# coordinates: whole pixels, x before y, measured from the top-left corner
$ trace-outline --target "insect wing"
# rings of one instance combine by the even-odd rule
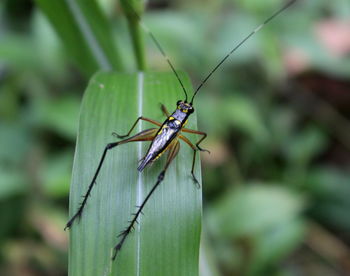
[[[160,131],[158,132],[153,141],[149,150],[149,154],[152,154],[155,158],[160,156],[160,154],[164,152],[164,151],[170,143],[177,135],[180,129],[171,127],[167,124],[164,124]]]
[[[169,124],[169,121],[166,121],[158,132],[154,139],[153,140],[148,151],[141,164],[139,165],[138,170],[141,171],[151,162],[152,162],[159,158],[166,149],[171,142],[176,137],[179,132],[180,128],[176,127],[171,124]]]

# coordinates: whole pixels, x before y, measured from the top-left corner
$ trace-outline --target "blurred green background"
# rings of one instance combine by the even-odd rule
[[[202,154],[203,188],[203,236],[201,249],[200,268],[201,276],[220,275],[315,275],[319,276],[350,275],[350,4],[348,0],[311,0],[298,2],[248,42],[223,65],[198,95],[195,105],[198,115],[200,129],[209,133],[204,145],[212,154]],[[67,41],[60,39],[46,16],[31,0],[2,0],[0,4],[0,219],[0,275],[67,275],[67,234],[63,230],[68,214],[68,197],[80,104],[83,92],[93,71],[104,66],[93,64],[84,65],[67,46]],[[189,1],[151,0],[143,19],[163,46],[176,67],[190,73],[195,88],[215,64],[238,42],[285,2],[281,0],[195,0]],[[133,72],[136,68],[126,21],[116,0],[98,0],[98,4],[111,29],[111,37],[115,38],[122,60],[112,52],[115,69]],[[168,64],[146,36],[148,70],[169,71]],[[54,2],[36,0],[50,6]],[[155,100],[155,109],[160,104]]]

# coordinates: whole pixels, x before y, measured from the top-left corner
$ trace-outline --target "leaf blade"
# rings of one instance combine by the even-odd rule
[[[154,193],[144,210],[145,216],[140,217],[140,223],[126,241],[115,263],[110,261],[111,248],[118,242],[117,235],[126,225],[131,213],[136,211],[135,205],[143,199],[154,184],[160,171],[164,165],[164,160],[157,161],[152,167],[139,174],[136,169],[138,160],[145,152],[147,145],[139,143],[131,143],[113,149],[108,155],[83,215],[80,223],[73,226],[71,235],[69,275],[137,275],[137,271],[142,275],[198,275],[198,260],[201,223],[201,191],[196,188],[190,176],[192,161],[192,150],[183,143],[178,155],[170,166],[164,181]],[[113,141],[112,132],[127,132],[135,120],[140,114],[160,121],[164,120],[157,101],[164,103],[169,109],[175,105],[181,90],[172,73],[155,73],[123,74],[99,73],[91,81],[84,97],[81,114],[71,189],[70,214],[76,210],[79,198],[85,191],[95,169],[105,144]],[[153,126],[146,122],[136,128],[143,129]],[[195,127],[195,115],[190,120],[189,127]],[[199,157],[196,168],[197,176],[200,180]],[[189,91],[189,82],[186,78],[186,86]],[[142,86],[139,82],[143,78]]]
[[[46,15],[54,28],[60,37],[71,56],[75,59],[75,63],[85,75],[90,76],[98,70],[119,70],[123,68],[121,56],[114,42],[111,30],[106,18],[98,5],[95,1],[71,0],[58,1],[36,0],[37,4]]]

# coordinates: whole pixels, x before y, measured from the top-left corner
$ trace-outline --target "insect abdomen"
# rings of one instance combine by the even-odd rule
[[[178,134],[181,130],[181,122],[173,117],[169,117],[164,123],[157,133],[153,140],[147,153],[138,167],[138,170],[141,171],[150,163],[158,159],[167,149],[172,140],[177,137]]]
[[[153,158],[151,157],[154,157],[149,154],[147,154],[143,159],[141,163],[138,167],[137,170],[141,172],[148,164],[149,163],[151,162]]]

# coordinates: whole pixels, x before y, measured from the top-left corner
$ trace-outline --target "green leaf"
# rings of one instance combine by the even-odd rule
[[[78,121],[80,101],[77,96],[70,96],[66,96],[58,99],[54,99],[44,100],[38,104],[37,109],[39,120],[40,126],[43,127],[43,126],[52,130],[66,138],[70,140],[74,140],[76,136]]]
[[[277,264],[281,259],[289,255],[296,248],[300,245],[303,239],[306,227],[304,222],[301,217],[301,213],[305,207],[304,199],[298,194],[280,186],[258,184],[260,185],[252,185],[248,182],[247,185],[227,192],[211,209],[206,216],[208,220],[211,232],[211,236],[218,241],[225,250],[225,254],[218,255],[222,262],[228,267],[235,269],[239,268],[239,263],[243,260],[248,260],[247,268],[248,272],[244,275],[271,275],[265,274],[260,271],[270,265]],[[243,253],[248,246],[249,248],[249,258]],[[227,259],[228,255],[232,259]]]
[[[232,237],[237,238],[247,236],[253,236],[273,228],[277,225],[281,225],[294,218],[303,210],[303,199],[295,194],[284,188],[276,186],[262,186],[261,184],[249,186],[232,191],[224,196],[213,209],[213,213],[209,216],[211,220],[211,226],[216,233],[222,237]]]
[[[75,60],[80,69],[88,76],[100,69],[106,70],[117,69],[122,69],[122,64],[120,55],[117,51],[109,24],[106,18],[102,12],[96,1],[74,0],[55,1],[43,0],[36,0],[37,4],[46,15],[62,40],[65,46]]]
[[[301,130],[296,134],[290,135],[289,139],[285,141],[284,150],[289,160],[290,161],[299,166],[305,166],[314,158],[319,154],[322,153],[327,145],[326,134],[319,129],[313,126],[308,126]]]
[[[118,242],[117,235],[126,227],[131,215],[155,183],[158,175],[165,164],[164,156],[140,174],[137,170],[138,160],[141,160],[149,144],[137,142],[118,146],[108,153],[87,205],[79,223],[75,223],[70,231],[69,276],[125,275],[198,275],[199,246],[201,226],[201,190],[195,187],[190,173],[193,153],[190,147],[183,143],[178,155],[170,165],[164,180],[148,202],[134,232],[130,234],[116,260],[111,262],[112,247]],[[171,112],[176,106],[176,101],[183,97],[181,88],[173,73],[146,73],[132,74],[98,73],[91,80],[84,97],[81,111],[70,198],[70,216],[76,211],[82,195],[84,195],[96,169],[100,158],[106,144],[117,140],[110,134],[113,132],[126,133],[135,121],[138,116],[142,115],[162,122],[165,118],[160,109],[160,103],[164,103]],[[154,126],[146,122],[140,122],[133,133]],[[188,128],[196,128],[196,114],[189,119]],[[194,172],[200,181],[201,178],[199,158]],[[188,91],[192,92],[188,78],[181,74]],[[194,142],[198,137],[187,135]]]
[[[39,171],[42,178],[42,189],[44,193],[50,195],[51,199],[52,198],[66,197],[68,193],[69,188],[70,176],[69,171],[71,167],[73,159],[70,151],[66,151],[53,156],[45,163],[43,169]]]
[[[138,70],[143,71],[146,69],[146,64],[145,51],[143,35],[144,32],[141,27],[138,17],[142,15],[144,8],[144,2],[139,0],[134,1],[132,0],[121,0],[120,3],[123,8],[127,21],[128,21],[129,31],[131,37],[133,48]]]

